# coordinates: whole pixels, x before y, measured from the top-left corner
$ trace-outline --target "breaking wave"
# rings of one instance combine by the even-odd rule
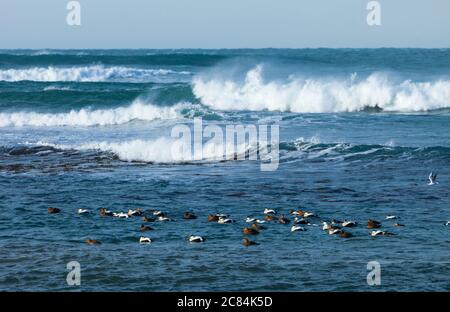
[[[410,80],[399,81],[381,73],[374,73],[363,79],[358,79],[356,73],[347,78],[338,79],[334,78],[302,78],[295,76],[291,76],[284,81],[265,80],[263,76],[263,65],[258,65],[246,73],[244,81],[240,82],[231,79],[215,78],[209,79],[202,76],[195,77],[193,81],[193,91],[196,97],[200,99],[202,103],[214,109],[225,110],[274,111],[304,113],[319,113],[354,112],[372,108],[388,111],[410,112],[436,110],[450,107],[450,80],[441,80],[422,82],[414,82]]]
[[[41,127],[44,126],[94,126],[117,125],[127,123],[134,120],[141,120],[146,121],[171,119],[182,118],[182,110],[190,106],[188,103],[180,103],[176,105],[168,107],[157,106],[146,103],[140,100],[136,100],[131,105],[124,107],[119,107],[111,109],[101,109],[93,110],[89,109],[71,110],[70,112],[58,113],[19,112],[4,113],[0,113],[0,127],[8,127],[12,126],[16,127],[29,126]]]
[[[81,82],[104,82],[108,81],[129,82],[151,82],[158,78],[164,77],[170,75],[190,75],[191,73],[187,71],[175,71],[167,69],[152,69],[138,68],[118,66],[106,67],[102,65],[91,65],[93,66],[70,67],[38,67],[18,69],[4,69],[0,70],[0,81],[14,82],[23,81],[52,82],[62,82],[66,81]]]

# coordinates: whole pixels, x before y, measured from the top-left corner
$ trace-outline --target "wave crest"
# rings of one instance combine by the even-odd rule
[[[439,80],[431,82],[414,82],[407,80],[397,83],[387,76],[380,73],[374,73],[364,79],[356,81],[356,73],[347,79],[303,79],[296,77],[291,77],[286,81],[264,81],[263,76],[263,66],[259,65],[246,73],[245,80],[241,83],[232,80],[222,79],[206,79],[202,77],[196,77],[193,81],[193,89],[195,96],[199,98],[203,104],[215,109],[224,110],[243,110],[258,111],[262,110],[303,113],[351,112],[360,111],[368,108],[377,108],[387,111],[409,112],[441,109],[450,107],[450,80]]]
[[[168,107],[163,107],[147,104],[139,100],[135,100],[130,106],[111,109],[102,109],[92,110],[88,109],[72,110],[66,113],[48,113],[24,112],[0,113],[0,127],[12,127],[33,126],[37,127],[48,126],[99,126],[124,124],[134,120],[150,121],[160,119],[174,119],[182,117],[180,110],[187,107],[188,103],[180,103],[176,105]]]
[[[185,71],[175,71],[167,69],[149,69],[137,68],[118,66],[106,67],[102,65],[94,65],[92,66],[66,67],[38,67],[19,69],[6,69],[0,70],[0,81],[14,82],[23,81],[52,82],[65,82],[69,81],[78,82],[99,82],[112,81],[143,82],[151,82],[158,78],[170,75],[189,75],[192,73]]]

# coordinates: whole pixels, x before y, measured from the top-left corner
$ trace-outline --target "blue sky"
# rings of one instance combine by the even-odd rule
[[[257,48],[272,47],[276,48],[355,47],[367,48],[382,47],[412,47],[437,48],[450,47],[450,0],[380,0],[382,25],[369,27],[366,22],[368,0],[183,0],[80,0],[82,26],[69,27],[66,23],[66,5],[69,0],[0,0],[0,48]]]

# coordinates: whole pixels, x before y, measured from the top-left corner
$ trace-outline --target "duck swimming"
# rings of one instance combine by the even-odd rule
[[[259,231],[267,229],[266,227],[256,224],[258,223],[254,223],[250,226],[253,226],[251,227]]]
[[[120,213],[113,213],[113,217],[122,218],[129,218],[129,215],[128,214],[123,212],[118,212]]]
[[[345,238],[350,238],[354,236],[351,234],[351,233],[343,231],[342,230],[339,234],[340,237]]]
[[[300,218],[300,219],[297,217],[295,217],[294,220],[294,224],[310,224],[310,222],[303,218]]]
[[[244,233],[242,234],[249,235],[255,235],[259,234],[259,231],[253,228],[245,227],[244,227],[242,232]]]
[[[183,219],[190,220],[197,219],[197,216],[190,212],[185,212],[183,215]]]
[[[143,213],[141,209],[139,208],[138,208],[134,210],[129,209],[127,214],[131,217],[132,216],[141,216]]]
[[[292,215],[298,216],[302,216],[304,215],[304,211],[300,210],[291,210],[288,212]]]
[[[369,219],[367,223],[367,228],[372,229],[376,228],[380,228],[381,227],[381,223],[377,221]]]
[[[142,221],[147,222],[154,222],[155,220],[156,219],[147,216],[143,216],[141,219]]]
[[[335,228],[330,228],[329,230],[328,228],[328,233],[329,235],[333,235],[341,233],[341,229]]]
[[[140,237],[139,241],[141,245],[142,244],[148,244],[153,242],[151,238],[147,237]]]
[[[315,217],[316,215],[314,213],[310,212],[304,212],[303,217],[306,218],[311,217]]]
[[[77,211],[78,214],[89,214],[89,211],[86,209],[79,208]]]
[[[148,226],[143,225],[145,224],[141,224],[140,229],[141,233],[142,232],[153,230],[154,229]]]
[[[191,243],[198,243],[205,242],[205,238],[204,238],[200,236],[191,235],[188,237],[188,241]]]
[[[376,230],[375,230],[370,233],[371,236],[391,236],[396,234],[394,234],[386,231]]]
[[[357,222],[353,221],[348,221],[344,220],[341,225],[343,226],[341,227],[353,227],[357,226]]]
[[[287,224],[291,222],[291,220],[290,219],[283,216],[282,216],[278,218],[278,222],[282,224]]]
[[[388,220],[398,219],[398,217],[394,215],[388,215],[388,217],[387,215],[385,219]]]
[[[106,208],[100,208],[99,211],[100,216],[104,217],[105,216],[113,216],[113,214],[110,210],[109,212]]]
[[[327,222],[323,222],[323,227],[321,228],[325,231],[334,230],[340,229],[340,227],[335,225],[329,224]]]
[[[48,213],[51,214],[59,213],[62,211],[58,208],[49,207],[48,209]]]
[[[97,240],[93,239],[86,239],[85,242],[86,244],[91,245],[97,245],[101,244],[101,242]]]
[[[291,232],[301,231],[305,231],[307,230],[303,227],[298,225],[293,225],[291,228]]]
[[[223,217],[219,217],[219,218],[217,222],[217,223],[221,224],[225,224],[234,223],[234,220]]]
[[[265,210],[264,208],[264,214],[276,214],[276,211],[273,209],[266,208]]]
[[[249,247],[247,246],[256,245],[260,245],[256,242],[252,241],[247,238],[244,238],[242,242],[244,246]]]

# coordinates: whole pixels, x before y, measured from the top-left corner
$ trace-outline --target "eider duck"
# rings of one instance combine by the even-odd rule
[[[305,231],[307,230],[303,227],[298,225],[293,225],[291,228],[291,232],[300,231]]]
[[[377,221],[369,219],[367,223],[367,228],[372,229],[376,228],[380,228],[381,227],[381,223]]]
[[[222,224],[226,224],[233,223],[234,221],[234,220],[227,218],[223,217],[219,217],[219,218],[217,222],[217,223]]]
[[[444,224],[447,226],[450,226],[450,221],[448,221]]]
[[[99,211],[100,216],[104,217],[105,216],[113,216],[113,214],[110,210],[109,212],[106,208],[100,208]]]
[[[244,227],[242,232],[244,233],[242,234],[249,235],[255,235],[259,234],[259,231],[253,228],[245,227]]]
[[[274,216],[270,214],[268,216],[267,214],[264,218],[265,221],[273,221],[274,220]]]
[[[328,233],[329,235],[333,235],[341,233],[341,229],[335,228],[330,228],[329,230],[328,228]]]
[[[154,222],[155,220],[156,219],[147,216],[143,216],[141,219],[142,221],[147,222]]]
[[[354,236],[351,234],[351,233],[343,231],[342,230],[339,234],[340,237],[345,238],[350,238]]]
[[[265,210],[264,208],[264,214],[276,214],[276,211],[273,209],[266,208]]]
[[[192,243],[200,243],[205,241],[205,238],[204,238],[200,236],[190,235],[188,238],[189,242]]]
[[[258,223],[254,223],[250,226],[253,226],[251,227],[259,231],[267,229],[266,227],[256,224]]]
[[[304,212],[303,217],[305,218],[312,217],[316,217],[316,216],[314,213],[310,212]]]
[[[303,218],[300,218],[300,219],[297,217],[295,217],[294,220],[294,224],[310,224],[310,222],[309,222]]]
[[[102,243],[98,240],[92,239],[86,239],[85,242],[86,244],[91,245],[98,245]]]
[[[77,211],[78,214],[89,214],[89,211],[86,209],[79,208]]]
[[[394,215],[389,215],[384,218],[387,220],[398,219],[398,217]]]
[[[387,236],[396,235],[394,234],[386,231],[376,230],[375,230],[370,233],[371,236]]]
[[[344,220],[341,225],[343,226],[341,227],[353,227],[357,226],[357,222],[353,221],[350,221]]]
[[[185,212],[183,215],[183,219],[190,220],[197,219],[197,216],[190,212]]]
[[[288,212],[292,215],[298,216],[302,216],[304,215],[304,211],[300,210],[291,210]]]
[[[62,211],[58,208],[49,207],[48,209],[48,213],[51,214],[59,213]]]
[[[143,225],[145,224],[141,224],[140,229],[141,233],[142,232],[153,230],[154,229],[148,226]]]
[[[113,213],[113,217],[122,218],[129,218],[129,215],[128,214],[123,212],[118,212],[120,213]]]
[[[134,210],[129,209],[127,214],[131,217],[132,216],[141,216],[143,213],[141,209],[139,208],[138,208]]]
[[[247,238],[243,238],[243,242],[242,240],[243,245],[247,247],[253,245],[260,245],[256,242],[252,241]]]
[[[340,229],[340,227],[335,225],[329,224],[327,222],[323,222],[323,227],[321,228],[325,231],[334,230]]]
[[[405,225],[400,223],[396,223],[392,226],[399,227],[404,227]]]
[[[208,222],[217,222],[219,220],[220,216],[224,216],[223,215],[215,214],[216,215],[209,214],[207,218]]]
[[[278,218],[278,222],[282,224],[287,224],[291,222],[291,220],[290,219],[283,216],[282,216]]]
[[[159,210],[153,210],[152,213],[154,216],[160,216],[165,214],[161,211]]]
[[[139,241],[141,245],[142,244],[148,244],[153,242],[151,238],[147,237],[140,237]]]
[[[168,221],[172,221],[174,220],[170,218],[163,215],[159,215],[157,219],[157,220],[161,222]]]
[[[248,217],[245,219],[246,224],[247,223],[252,223],[256,221],[256,218]]]

